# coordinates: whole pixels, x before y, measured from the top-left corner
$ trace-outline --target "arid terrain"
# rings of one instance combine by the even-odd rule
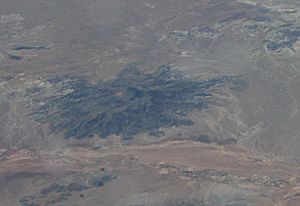
[[[0,206],[296,206],[300,205],[300,13],[300,3],[296,0],[81,0],[0,0]]]

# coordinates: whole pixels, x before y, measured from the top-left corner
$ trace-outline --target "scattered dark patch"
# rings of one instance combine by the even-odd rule
[[[233,138],[228,138],[230,139],[219,139],[215,142],[220,145],[232,144],[236,144],[237,142],[237,140]]]
[[[257,6],[257,11],[264,14],[271,12],[271,10],[269,8],[265,7],[263,7],[259,6],[258,8]]]
[[[163,131],[155,130],[151,130],[153,131],[149,131],[149,135],[151,136],[160,137],[164,135],[165,133]]]
[[[39,206],[38,201],[39,203],[41,199],[43,202],[47,202],[47,204],[53,204],[61,202],[69,199],[69,198],[72,194],[72,192],[76,192],[81,191],[85,189],[87,189],[87,187],[82,185],[83,184],[76,183],[72,183],[68,185],[62,185],[55,183],[41,190],[39,195],[30,196],[26,196],[20,199],[19,202],[22,206]]]
[[[85,186],[81,185],[83,184],[76,183],[72,183],[70,184],[66,187],[67,191],[73,192],[74,191],[81,191],[85,189]]]
[[[208,143],[208,144],[212,143],[212,142],[209,136],[207,135],[202,135],[198,136],[191,138],[195,141],[196,141],[204,143]]]
[[[199,28],[199,31],[203,33],[213,33],[214,31],[214,29],[210,27],[206,26],[202,26],[204,27]]]
[[[7,181],[5,182],[14,181],[18,181],[20,179],[32,178],[35,177],[44,178],[48,175],[47,174],[38,172],[14,172],[16,173],[12,173],[1,175],[0,178],[0,186],[2,183],[2,181]],[[9,152],[10,151],[7,151],[7,155]],[[4,156],[4,158],[2,160],[6,158]],[[1,155],[0,158],[1,160]]]
[[[43,46],[18,46],[13,49],[17,51],[24,50],[42,50],[49,49],[49,47]]]
[[[10,80],[14,79],[14,77],[10,75],[6,76],[1,78],[4,78],[6,80]]]
[[[300,197],[300,192],[293,195],[296,197]]]
[[[270,17],[266,16],[258,16],[252,19],[255,21],[260,22],[266,22],[270,21]]]
[[[92,176],[88,181],[88,183],[90,187],[101,187],[103,186],[108,182],[117,178],[116,177],[115,175],[112,175],[101,172],[102,173]]]
[[[192,137],[192,140],[204,143],[210,144],[215,143],[219,145],[234,144],[238,143],[237,142],[237,140],[233,138],[225,139],[213,139],[211,138],[207,135],[202,135],[198,136]]]
[[[240,92],[245,91],[248,87],[248,85],[246,81],[242,79],[235,79],[233,80],[232,81],[232,85],[231,89],[233,89]]]
[[[58,195],[57,195],[53,197],[52,197],[50,201],[47,201],[48,205],[49,203],[52,204],[53,204],[68,200],[68,198],[72,195],[68,193],[62,193]]]
[[[36,197],[34,196],[26,196],[21,198],[20,197],[19,202],[21,206],[40,206],[34,202],[34,201]]]
[[[56,183],[54,183],[48,187],[41,190],[40,193],[43,195],[48,195],[48,194],[53,192],[58,193],[68,193],[76,191],[81,191],[87,188],[83,185],[78,183],[72,183],[66,186],[64,185],[60,185]]]
[[[185,118],[186,114],[194,110],[199,110],[207,108],[213,97],[212,89],[223,85],[227,82],[233,81],[234,77],[224,77],[212,79],[205,81],[197,81],[186,77],[180,73],[176,72],[172,72],[170,66],[163,66],[153,73],[147,74],[140,72],[133,66],[130,66],[120,73],[116,79],[109,81],[101,81],[93,85],[83,78],[72,78],[60,77],[56,79],[49,80],[50,83],[62,85],[58,92],[66,90],[73,91],[64,95],[57,95],[49,98],[41,98],[38,96],[35,100],[37,106],[43,101],[43,106],[39,106],[35,109],[34,115],[38,121],[49,123],[51,132],[59,132],[63,131],[65,138],[75,137],[79,139],[96,135],[105,138],[111,135],[119,135],[126,139],[131,139],[134,135],[145,132],[151,132],[163,127],[168,127],[184,125],[191,125],[194,123],[189,119]]]
[[[195,36],[190,32],[177,31],[173,31],[172,33],[171,31],[168,37],[170,39],[186,40],[191,40],[195,38]]]
[[[245,25],[245,29],[246,28],[250,30],[257,31],[259,27],[258,26],[257,24],[253,24],[251,25]]]
[[[228,206],[245,206],[249,205],[246,203],[245,197],[239,194],[228,194],[230,195],[222,194],[215,194],[217,195],[212,195],[210,196],[208,201],[209,203],[208,205]]]
[[[235,202],[231,203],[227,203],[223,206],[247,206],[247,203],[243,202]]]
[[[196,200],[177,200],[173,202],[165,204],[168,206],[205,206],[204,201],[202,200],[198,200],[194,199]]]
[[[27,88],[26,90],[27,94],[32,94],[30,95],[35,94],[39,93],[43,90],[39,87],[33,86],[35,87]]]
[[[117,177],[116,175],[106,173],[100,170],[101,171],[89,177],[87,181],[79,182],[73,182],[69,184],[62,184],[54,183],[42,189],[39,194],[27,196],[25,196],[19,199],[19,202],[21,206],[39,206],[39,202],[45,202],[50,205],[53,204],[68,200],[71,195],[72,197],[72,194],[93,188],[101,187]],[[84,198],[84,195],[82,193],[78,193],[81,198]]]
[[[266,47],[269,51],[274,52],[280,52],[282,49],[287,48],[292,49],[294,45],[298,40],[300,36],[300,28],[295,28],[291,25],[285,25],[283,29],[277,30],[273,37],[265,41],[266,43]]]
[[[14,60],[20,60],[23,58],[21,56],[13,55],[9,55],[9,57],[8,55],[9,59]]]
[[[222,23],[229,22],[242,19],[246,19],[248,16],[246,12],[238,12],[229,17],[219,22]]]
[[[195,181],[200,181],[207,180],[215,182],[222,184],[228,184],[235,185],[244,183],[249,184],[255,185],[256,186],[258,185],[273,188],[284,188],[290,185],[290,183],[284,180],[274,176],[270,176],[266,175],[262,176],[253,175],[252,177],[248,178],[243,177],[241,176],[233,175],[229,173],[222,171],[213,170],[213,169],[198,171],[192,171],[185,168],[184,167],[178,168],[168,165],[163,165],[162,167],[167,169],[169,174],[186,177]]]
[[[42,195],[46,195],[52,192],[60,193],[66,191],[65,186],[61,186],[61,185],[54,183],[56,184],[53,184],[48,187],[41,190],[40,192]]]
[[[10,60],[20,60],[23,58],[21,56],[15,55],[5,51],[5,50],[0,49],[0,52],[7,56]]]

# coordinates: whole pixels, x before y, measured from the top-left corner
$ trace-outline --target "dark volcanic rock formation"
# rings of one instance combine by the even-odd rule
[[[120,135],[125,138],[131,138],[138,133],[149,132],[162,127],[169,127],[183,125],[190,125],[194,123],[185,116],[191,111],[205,108],[211,103],[210,101],[213,96],[211,89],[222,85],[233,78],[228,77],[224,77],[203,81],[197,81],[189,78],[179,73],[174,72],[167,66],[162,66],[156,73],[146,74],[138,71],[135,67],[131,66],[124,70],[116,79],[108,81],[102,81],[95,84],[92,84],[82,78],[65,79],[60,77],[49,81],[53,84],[61,84],[61,90],[70,92],[63,95],[58,95],[48,98],[40,98],[36,99],[37,105],[43,105],[36,108],[34,114],[38,120],[50,123],[50,127],[52,131],[57,132],[63,131],[65,138],[75,137],[79,139],[96,135],[105,138],[110,135]],[[40,89],[34,89],[34,92],[38,93]]]

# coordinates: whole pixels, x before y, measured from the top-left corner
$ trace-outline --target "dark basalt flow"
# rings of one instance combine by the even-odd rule
[[[214,100],[213,89],[219,87],[224,86],[226,82],[232,82],[234,86],[235,77],[224,77],[212,79],[205,81],[199,81],[189,78],[178,72],[171,71],[170,66],[162,66],[156,72],[149,74],[140,72],[133,66],[129,66],[120,73],[116,79],[108,81],[101,81],[93,85],[83,78],[73,78],[61,77],[49,80],[51,84],[61,85],[60,92],[65,91],[71,91],[66,94],[43,98],[36,98],[35,100],[37,106],[33,114],[39,122],[50,123],[50,130],[53,132],[64,132],[65,139],[73,137],[79,139],[98,135],[102,138],[106,138],[110,135],[119,135],[126,139],[130,139],[135,135],[140,133],[147,132],[152,135],[156,134],[155,130],[164,127],[169,127],[183,125],[192,125],[193,121],[186,117],[188,113],[194,110],[200,110],[208,107]],[[39,89],[37,88],[27,92],[32,93],[40,93]]]

